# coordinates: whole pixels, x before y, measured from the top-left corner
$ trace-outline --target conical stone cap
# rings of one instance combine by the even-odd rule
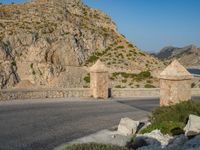
[[[108,72],[108,68],[104,65],[105,64],[100,61],[101,60],[96,60],[98,61],[90,68],[90,72]]]
[[[177,80],[191,79],[193,78],[193,74],[192,76],[177,60],[174,60],[162,73],[161,71],[160,78],[161,79]]]

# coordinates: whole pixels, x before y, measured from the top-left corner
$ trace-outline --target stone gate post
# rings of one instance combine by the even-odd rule
[[[161,106],[165,106],[172,105],[178,103],[182,101],[186,101],[191,99],[191,84],[193,76],[176,60],[174,60],[160,75],[160,104]]]
[[[92,91],[92,94],[94,98],[98,98],[107,99],[108,97],[108,86],[109,82],[108,75],[108,70],[106,66],[99,60],[90,68],[90,77],[91,79],[90,83],[90,87]]]

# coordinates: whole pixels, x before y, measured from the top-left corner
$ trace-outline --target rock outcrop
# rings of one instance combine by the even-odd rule
[[[120,121],[120,122],[118,126],[118,132],[123,135],[127,136],[131,135],[135,135],[136,133],[140,122],[139,121],[135,121],[129,118],[122,118]]]
[[[184,129],[185,131],[185,135],[188,136],[193,136],[200,135],[200,117],[195,115],[190,115],[189,118],[188,122]]]
[[[163,65],[159,60],[147,54],[142,52],[135,46],[128,42],[128,40],[122,35],[118,33],[116,25],[109,16],[98,10],[90,8],[82,3],[81,0],[36,0],[31,2],[20,4],[0,5],[0,84],[1,88],[11,88],[21,81],[30,81],[33,85],[48,87],[54,86],[63,87],[82,87],[85,83],[83,79],[87,72],[87,67],[92,65],[97,59],[101,59],[114,72],[117,70],[129,70],[133,71],[156,70]]]

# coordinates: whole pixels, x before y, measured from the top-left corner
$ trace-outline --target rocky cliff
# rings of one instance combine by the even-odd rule
[[[111,70],[111,72],[126,70],[138,72],[146,70],[156,70],[164,65],[161,62],[155,58],[141,51],[135,46],[128,42],[128,40],[122,35],[118,33],[116,25],[109,16],[98,10],[90,8],[82,3],[81,0],[36,0],[31,2],[20,4],[0,5],[0,88],[19,87],[35,87],[40,86],[49,87],[53,86],[66,87],[77,87],[84,86],[85,81],[83,79],[87,72],[87,67],[91,66],[97,59],[101,59]]]

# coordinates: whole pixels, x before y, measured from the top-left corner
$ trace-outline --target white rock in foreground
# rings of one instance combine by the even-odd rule
[[[188,122],[184,129],[185,131],[185,135],[188,136],[192,136],[199,135],[200,133],[200,117],[195,115],[190,115],[189,118]]]
[[[156,149],[161,149],[167,146],[168,145],[170,140],[174,138],[168,135],[164,135],[159,131],[161,130],[155,130],[150,133],[140,134],[137,135],[135,141],[136,143],[135,144],[138,149],[139,150],[153,149],[158,148]]]
[[[119,125],[118,126],[118,132],[123,135],[127,136],[135,134],[139,125],[139,121],[135,121],[129,118],[122,118],[120,121]]]

